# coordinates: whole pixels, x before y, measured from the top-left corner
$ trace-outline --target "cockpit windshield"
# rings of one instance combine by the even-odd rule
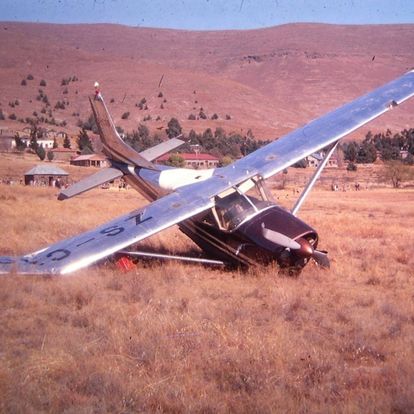
[[[250,185],[245,183],[238,187],[229,189],[226,193],[217,196],[215,201],[216,203],[215,210],[217,219],[221,228],[230,231],[234,230],[236,228],[249,217],[274,204],[270,201],[269,201],[266,193],[260,188],[255,180],[250,179]],[[248,191],[245,193],[240,190],[242,186]]]

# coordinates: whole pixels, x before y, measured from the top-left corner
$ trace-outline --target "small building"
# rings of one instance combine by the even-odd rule
[[[53,139],[45,138],[37,138],[37,144],[45,149],[45,150],[53,148],[54,142],[54,140]],[[26,136],[25,137],[21,137],[22,142],[24,142],[25,143],[27,147],[29,147],[31,138]]]
[[[16,144],[14,136],[0,134],[0,151],[4,152],[11,151],[16,147]]]
[[[69,173],[58,167],[54,165],[48,164],[35,166],[24,174],[24,179],[25,185],[48,186],[54,186],[59,187],[67,185]]]
[[[187,168],[191,168],[195,169],[202,168],[214,168],[218,167],[219,162],[218,158],[212,155],[204,153],[178,153],[177,155],[184,159],[186,169]],[[155,160],[157,163],[164,164],[167,162],[171,155],[172,154],[165,154]]]
[[[307,166],[313,168],[317,168],[319,165],[323,160],[325,156],[325,154],[321,153],[316,153],[312,154],[306,158],[307,164]],[[338,167],[338,159],[335,154],[333,154],[328,161],[326,165],[327,168],[331,167],[336,168]]]
[[[88,154],[86,155],[81,155],[77,157],[72,159],[70,162],[72,165],[88,167],[92,167],[103,168],[109,166],[108,160],[105,156],[97,154]]]
[[[73,158],[74,158],[78,155],[78,151],[70,148],[62,148],[58,147],[50,150],[53,154],[53,161],[61,161],[61,162],[65,161],[69,161]]]

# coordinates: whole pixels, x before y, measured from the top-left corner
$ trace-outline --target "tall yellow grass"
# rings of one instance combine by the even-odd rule
[[[332,268],[325,272],[310,263],[298,278],[279,276],[276,267],[243,272],[232,272],[176,263],[139,264],[130,273],[123,273],[111,264],[92,267],[69,277],[41,277],[5,276],[0,279],[0,412],[7,412],[276,412],[393,412],[408,413],[414,411],[414,304],[413,267],[414,190],[379,189],[370,191],[334,192],[315,190],[299,215],[320,232],[321,247],[329,250]],[[145,203],[134,191],[96,190],[64,203],[55,200],[56,191],[47,189],[0,186],[0,254],[20,254],[35,250],[49,243],[92,227]],[[174,228],[145,243],[184,253],[193,245]],[[276,194],[287,204],[292,197],[291,189]]]

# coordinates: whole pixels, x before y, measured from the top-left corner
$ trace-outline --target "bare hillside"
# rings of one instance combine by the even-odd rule
[[[258,138],[274,138],[401,74],[414,65],[414,25],[346,26],[311,24],[290,24],[262,30],[202,32],[137,28],[115,25],[58,25],[2,22],[0,34],[0,106],[7,118],[0,123],[11,128],[21,128],[22,124],[6,119],[13,113],[21,119],[40,112],[45,105],[36,99],[41,88],[50,101],[53,118],[59,123],[66,121],[68,130],[76,132],[78,119],[85,120],[89,114],[87,95],[91,93],[93,81],[100,80],[106,100],[114,100],[109,106],[118,125],[127,130],[134,128],[147,117],[146,124],[153,129],[163,127],[173,115],[177,117],[187,130],[221,126],[227,130],[245,133],[250,127]],[[369,127],[375,130],[389,128],[397,130],[413,126],[410,117],[414,108],[414,103],[409,103],[394,113],[385,116]],[[201,108],[209,119],[188,121],[189,114],[198,115]],[[56,101],[70,102],[64,109],[54,109]],[[148,110],[141,110],[135,105],[146,98]],[[62,80],[76,75],[77,81],[62,86]],[[21,83],[31,73],[35,79]],[[13,108],[8,103],[16,100],[20,103]],[[120,119],[125,112],[130,112],[128,119]],[[42,79],[46,81],[45,88],[38,85]],[[210,119],[215,113],[219,117],[215,120]]]

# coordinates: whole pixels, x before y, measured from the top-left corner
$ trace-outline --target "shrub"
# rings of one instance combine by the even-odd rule
[[[5,120],[5,117],[2,110],[0,108],[0,120]]]
[[[159,98],[162,98],[163,97],[163,93],[160,91],[158,95]]]
[[[56,103],[54,108],[56,109],[60,109],[64,110],[65,109],[65,105],[63,101],[57,101],[57,103]]]
[[[203,110],[201,109],[199,113],[199,118],[201,119],[205,119],[203,120],[207,119],[207,117]]]
[[[231,116],[227,114],[226,114],[225,118],[227,119],[225,120],[230,120],[231,118]]]
[[[48,151],[47,153],[47,157],[50,163],[52,161],[54,157],[54,153],[52,151]]]
[[[215,113],[214,113],[211,118],[213,120],[217,120],[218,119],[218,115]]]
[[[44,87],[48,85],[47,84],[45,80],[43,79],[42,79],[39,84],[39,85]]]
[[[13,113],[11,114],[10,114],[8,118],[12,120],[16,120],[17,118],[17,116]]]
[[[347,171],[357,171],[357,165],[352,162],[349,162],[347,166]]]
[[[128,119],[128,118],[130,114],[130,112],[124,112],[121,117],[121,118],[125,120]]]
[[[196,120],[196,116],[193,114],[191,114],[188,116],[188,120]]]
[[[68,90],[69,89],[65,88],[62,93],[63,94],[68,94]]]
[[[24,78],[21,82],[22,87],[23,86],[26,86],[27,84],[26,78],[25,80]]]
[[[30,74],[27,76],[27,80],[33,80],[34,78],[32,74]]]

